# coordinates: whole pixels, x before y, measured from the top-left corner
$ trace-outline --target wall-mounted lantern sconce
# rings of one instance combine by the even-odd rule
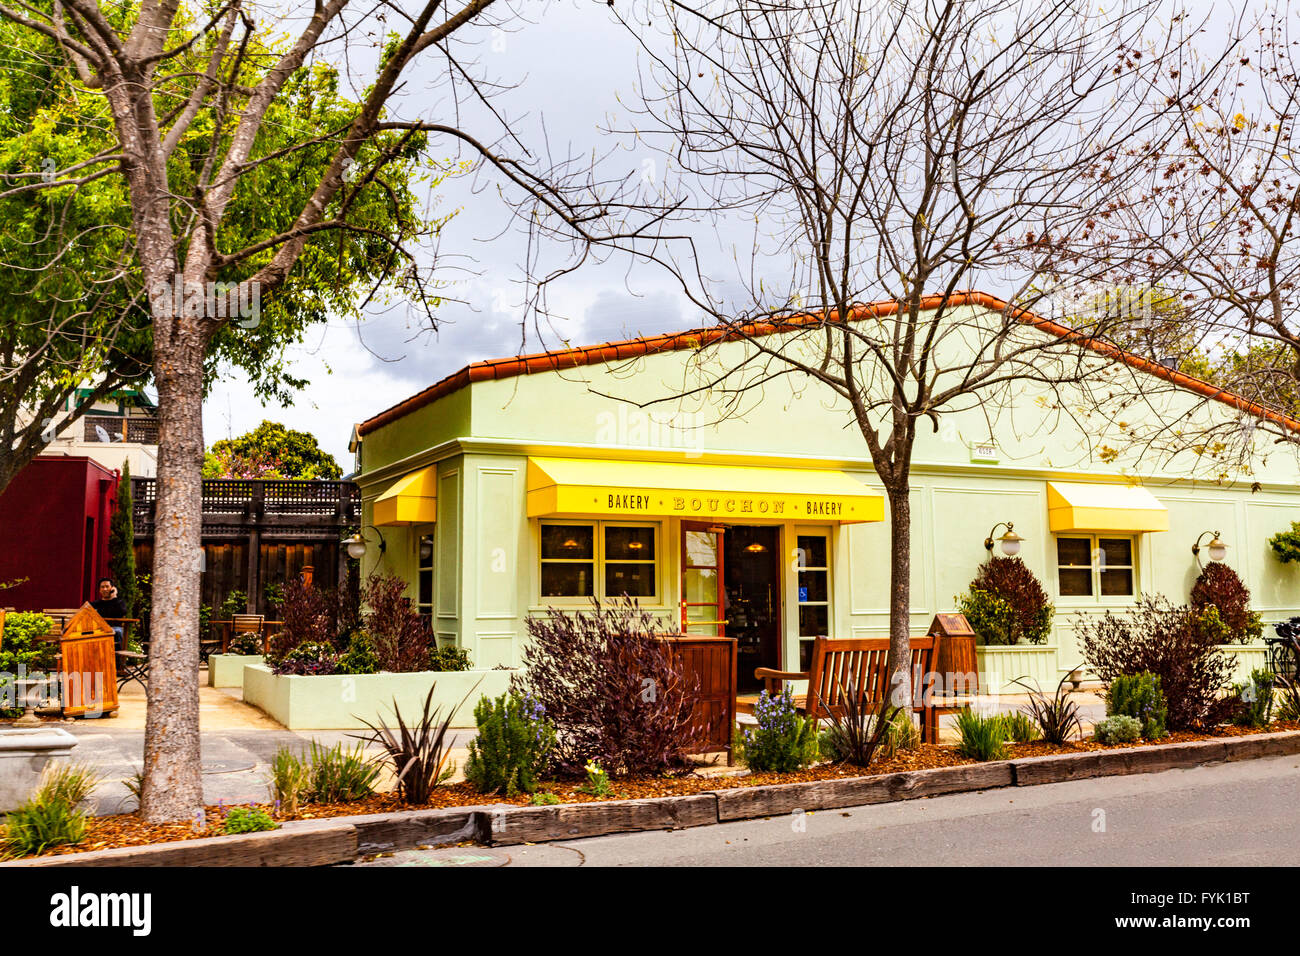
[[[1201,532],[1191,550],[1197,561],[1199,567],[1205,569],[1200,557],[1202,540],[1208,535],[1212,538],[1205,547],[1210,560],[1214,562],[1222,562],[1226,556],[1227,544],[1220,539],[1220,531],[1211,531]]]
[[[386,542],[381,532],[373,526],[363,526],[357,533],[343,540],[342,544],[346,546],[348,554],[351,558],[359,560],[367,554],[368,546],[363,534],[368,529],[374,532],[378,539],[380,554],[386,553]]]
[[[1000,544],[1003,554],[1010,557],[1018,554],[1024,539],[1014,531],[1013,522],[998,522],[989,533],[984,542],[985,549],[992,554],[995,542],[993,535],[1003,526],[1007,530],[997,540]]]

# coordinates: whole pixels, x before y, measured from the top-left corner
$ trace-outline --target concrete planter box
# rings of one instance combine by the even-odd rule
[[[981,692],[987,694],[1024,694],[1028,691],[1023,685],[1011,683],[1021,678],[1032,688],[1036,687],[1048,692],[1054,691],[1060,678],[1057,666],[1057,644],[1038,645],[976,645],[976,656],[980,677]]]
[[[61,728],[33,728],[0,729],[0,812],[8,812],[15,809],[28,799],[35,788],[47,763],[53,758],[67,758],[77,743],[76,737]]]
[[[232,687],[242,687],[244,669],[247,665],[264,663],[263,655],[212,654],[208,660],[208,685],[219,688]]]
[[[442,707],[444,716],[448,708],[458,707],[451,723],[455,727],[475,727],[473,710],[481,695],[495,697],[506,692],[514,670],[476,670],[452,672],[383,673],[370,675],[341,675],[319,676],[274,675],[266,664],[251,664],[244,667],[243,683],[244,701],[258,707],[290,730],[315,729],[366,729],[361,717],[372,721],[381,716],[392,725],[394,701],[408,723],[417,718],[431,686],[436,686],[434,704]]]
[[[1218,649],[1224,652],[1232,661],[1234,666],[1230,680],[1237,683],[1243,683],[1249,680],[1252,670],[1269,668],[1268,645],[1262,643],[1256,644],[1239,644],[1219,645]]]

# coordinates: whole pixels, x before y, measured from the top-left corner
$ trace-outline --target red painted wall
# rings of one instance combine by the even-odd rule
[[[0,582],[26,577],[24,584],[0,592],[0,605],[25,610],[77,607],[92,598],[96,579],[109,573],[109,526],[116,499],[119,474],[85,457],[53,456],[39,457],[19,473],[0,496]]]

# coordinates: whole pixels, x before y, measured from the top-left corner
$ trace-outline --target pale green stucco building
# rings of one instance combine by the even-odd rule
[[[635,403],[674,395],[708,363],[739,363],[752,346],[738,340],[699,351],[700,338],[684,334],[531,357],[476,363],[358,426],[354,434],[366,523],[378,525],[387,548],[368,550],[363,570],[382,564],[410,581],[410,593],[442,642],[463,645],[477,668],[519,663],[527,616],[627,590],[669,620],[728,620],[728,635],[741,638],[741,681],[759,664],[795,669],[806,638],[887,635],[889,521],[864,443],[843,405],[828,393],[787,377],[770,383],[723,416],[710,395],[639,408]],[[1039,575],[1057,607],[1053,639],[1045,648],[997,650],[984,664],[1007,678],[1028,674],[1046,682],[1081,663],[1071,624],[1074,614],[1126,608],[1141,592],[1160,592],[1182,604],[1199,570],[1190,547],[1203,531],[1219,531],[1266,622],[1300,612],[1300,570],[1277,562],[1266,541],[1300,517],[1300,475],[1294,455],[1263,438],[1249,473],[1191,449],[1163,455],[1132,437],[1144,421],[1203,423],[1241,419],[1240,402],[1196,394],[1186,381],[1129,363],[1124,375],[1150,384],[1140,402],[1099,409],[1026,384],[992,402],[947,415],[918,439],[912,482],[912,625],[920,635],[935,612],[951,610],[987,554],[983,542],[996,522],[1012,522],[1024,540],[1021,556]],[[710,614],[710,545],[721,540],[724,607]],[[701,535],[685,535],[692,522],[703,522]],[[974,317],[985,307],[974,301],[964,307]],[[1112,363],[1095,358],[1098,376]]]

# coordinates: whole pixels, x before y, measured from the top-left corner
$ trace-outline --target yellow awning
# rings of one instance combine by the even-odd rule
[[[1106,531],[1131,533],[1168,531],[1168,510],[1146,489],[1136,485],[1048,482],[1049,529],[1053,532],[1081,531],[1100,532]]]
[[[373,507],[373,525],[378,526],[391,526],[433,523],[436,519],[436,466],[429,467],[402,477],[376,498]]]
[[[543,458],[528,459],[527,512],[530,517],[561,515],[671,516],[735,522],[785,520],[852,523],[884,520],[883,497],[843,471],[682,463]]]

